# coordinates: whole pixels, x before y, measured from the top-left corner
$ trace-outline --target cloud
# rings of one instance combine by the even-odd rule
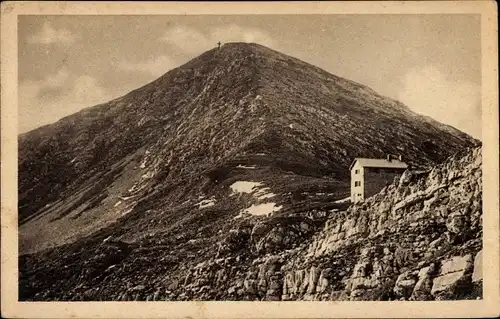
[[[184,54],[193,55],[202,52],[210,48],[215,46],[218,41],[225,42],[241,41],[244,42],[255,42],[266,45],[272,45],[273,41],[270,36],[264,32],[257,29],[242,28],[236,25],[233,24],[220,27],[210,28],[206,34],[199,31],[193,28],[180,25],[171,28],[166,31],[161,40],[180,49]],[[116,67],[127,72],[139,72],[148,74],[157,77],[162,75],[169,70],[174,68],[180,65],[182,61],[177,60],[170,56],[162,55],[155,58],[152,58],[146,61],[135,62],[123,61],[115,63]]]
[[[403,79],[403,89],[399,92],[398,99],[407,105],[413,110],[418,113],[429,116],[440,122],[450,125],[471,135],[477,138],[481,139],[481,110],[480,101],[481,95],[480,86],[474,83],[467,81],[452,81],[446,78],[443,73],[433,66],[427,66],[420,69],[413,69],[406,73]]]
[[[270,35],[265,32],[258,29],[250,28],[243,28],[239,26],[232,24],[234,25],[228,25],[211,29],[210,37],[212,41],[231,42],[241,41],[244,42],[252,42],[261,44],[267,46],[272,46],[274,42]]]
[[[181,49],[187,53],[191,54],[199,52],[201,48],[207,48],[210,40],[208,36],[206,36],[200,32],[195,29],[189,27],[183,26],[177,26],[167,30],[164,35],[161,39],[162,40]]]
[[[235,24],[230,24],[222,26],[210,28],[204,33],[196,29],[184,26],[176,26],[167,30],[161,40],[169,44],[179,48],[188,54],[200,53],[216,45],[219,41],[223,43],[230,42],[254,42],[267,46],[271,46],[275,43],[270,35],[263,31],[255,28],[243,28]]]
[[[112,98],[108,92],[102,87],[94,77],[86,75],[82,75],[78,76],[70,74],[66,68],[62,68],[52,75],[43,80],[35,81],[25,81],[19,84],[19,100],[18,127],[19,133],[25,132],[34,128],[57,121],[61,118],[74,113],[84,108],[108,101]],[[46,90],[51,90],[52,94],[46,94]]]
[[[37,44],[46,44],[44,45],[53,44],[71,44],[75,42],[76,36],[68,30],[64,29],[55,29],[50,22],[45,22],[41,30],[37,34],[33,35],[28,38],[28,43]]]
[[[62,86],[65,84],[69,77],[69,72],[67,68],[63,67],[59,69],[57,73],[53,75],[49,75],[45,80],[46,81],[40,82],[43,86],[49,88],[57,88]]]
[[[162,55],[152,59],[148,60],[144,62],[134,63],[127,62],[123,61],[118,63],[117,66],[120,69],[131,72],[142,72],[147,73],[156,77],[162,75],[169,70],[179,65],[174,59],[168,56]]]

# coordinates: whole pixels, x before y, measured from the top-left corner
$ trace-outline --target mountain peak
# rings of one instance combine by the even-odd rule
[[[221,43],[220,51],[224,51],[233,52],[238,51],[246,53],[255,52],[259,52],[263,53],[266,52],[267,54],[276,53],[280,53],[277,51],[275,51],[270,48],[260,44],[252,42],[228,42],[224,43]]]
[[[334,75],[300,60],[257,44],[236,42],[213,48],[146,85],[118,99],[83,110],[56,123],[19,136],[19,200],[20,300],[39,299],[79,300],[82,287],[99,287],[85,293],[86,298],[113,300],[129,300],[132,287],[140,287],[141,294],[170,291],[173,301],[203,295],[201,291],[219,288],[220,295],[210,294],[209,299],[234,297],[245,278],[231,271],[232,264],[254,267],[255,279],[259,272],[254,264],[266,253],[308,247],[307,241],[324,226],[342,218],[335,234],[311,249],[317,255],[317,247],[330,247],[334,240],[357,234],[375,234],[387,218],[388,202],[371,212],[358,206],[359,221],[348,216],[346,200],[350,193],[350,164],[355,157],[381,158],[387,154],[401,154],[411,166],[429,166],[441,162],[459,150],[475,144],[467,135],[410,111],[399,102],[383,97],[365,86]],[[415,202],[414,197],[424,185],[419,182],[396,193],[389,186],[384,189],[413,208],[419,222],[425,212],[423,200],[433,195],[434,201],[453,202],[442,196],[453,188],[423,187],[434,191]],[[399,215],[409,216],[405,207],[395,208],[384,229],[394,230],[396,219],[420,236],[428,231],[441,233],[447,227],[440,213],[448,211],[433,206],[427,211],[437,213],[438,228],[431,222],[426,229]],[[219,282],[211,288],[209,276],[197,282],[197,293],[189,296],[181,291],[189,281],[187,276],[202,274],[237,280],[240,284]],[[337,269],[357,269],[354,252],[359,248],[342,244],[350,259],[342,252],[333,260],[348,260]],[[447,176],[451,168],[460,172],[460,168],[449,166],[442,173],[430,174],[433,186]],[[280,280],[273,274],[283,266],[266,263],[273,275],[263,281]],[[465,181],[467,186],[452,187],[469,194],[476,182]],[[316,268],[309,277],[335,278]],[[405,260],[394,245],[391,260]],[[153,273],[144,272],[142,266],[158,265]],[[281,282],[265,291],[281,292]],[[210,273],[221,268],[227,275]],[[133,288],[136,300],[144,298]],[[417,240],[415,248],[427,244]],[[204,264],[212,270],[199,271]],[[472,156],[465,162],[478,163]],[[355,227],[346,232],[344,224]],[[455,226],[449,229],[462,234]]]
[[[269,49],[270,51],[270,49],[260,44],[252,42],[227,42],[225,43],[221,43],[221,48],[234,48],[238,49],[249,48],[257,48],[257,47]]]
[[[265,46],[256,43],[240,42],[229,42],[225,43],[221,43],[220,47],[216,46],[213,48],[208,50],[184,64],[179,68],[198,66],[202,62],[206,63],[207,62],[215,63],[220,62],[229,62],[236,59],[243,59],[258,55],[261,56],[265,56],[284,55]]]
[[[287,213],[286,193],[296,191],[297,183],[325,185],[336,195],[348,193],[348,168],[354,157],[383,157],[386,153],[403,155],[409,164],[428,165],[440,162],[459,149],[475,144],[467,135],[415,114],[394,101],[383,97],[362,85],[336,76],[310,64],[255,43],[234,42],[208,51],[150,83],[116,100],[83,110],[54,124],[21,136],[19,143],[19,221],[27,225],[24,233],[28,234],[21,246],[27,251],[71,241],[80,236],[79,227],[69,234],[43,233],[39,218],[60,230],[66,229],[68,221],[90,225],[86,230],[91,231],[101,222],[109,222],[128,211],[116,203],[122,198],[135,198],[129,209],[138,211],[156,210],[163,206],[175,211],[184,203],[198,196],[214,196],[226,191],[231,181],[254,179],[274,185]]]

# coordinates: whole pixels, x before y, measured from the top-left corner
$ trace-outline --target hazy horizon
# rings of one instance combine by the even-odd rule
[[[480,15],[347,15],[339,15],[175,16],[21,16],[18,21],[19,87],[19,134],[56,121],[79,110],[112,100],[144,85],[222,42],[255,42],[315,65],[331,73],[363,84],[381,94],[402,102],[418,113],[428,116],[465,132],[476,138],[481,138],[481,52]]]

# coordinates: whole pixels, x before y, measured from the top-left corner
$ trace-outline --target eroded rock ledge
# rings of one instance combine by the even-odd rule
[[[243,268],[233,265],[234,273],[229,278],[227,268],[218,269],[213,283],[219,287],[227,287],[227,298],[251,300],[435,300],[480,298],[482,294],[481,254],[482,244],[482,211],[481,148],[466,150],[452,157],[443,164],[424,172],[406,172],[399,180],[363,203],[351,206],[345,211],[330,217],[323,229],[298,248],[279,252],[255,259],[251,264]],[[197,283],[210,274],[210,265],[215,262],[206,262],[203,269],[198,270],[190,287],[196,287]],[[201,299],[210,298],[210,293],[204,294],[202,286],[199,291]]]

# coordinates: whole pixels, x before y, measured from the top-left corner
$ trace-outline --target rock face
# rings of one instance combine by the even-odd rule
[[[108,103],[84,111],[19,137],[20,300],[358,300],[467,298],[481,287],[480,257],[475,257],[481,246],[481,151],[478,142],[461,132],[414,113],[400,103],[381,96],[366,87],[331,74],[296,59],[255,44],[228,43],[219,50],[211,50],[145,86]],[[349,196],[349,164],[354,157],[381,157],[388,153],[402,153],[407,161],[421,171],[408,171],[397,181],[363,203],[351,206],[339,200]]]
[[[439,272],[433,281],[433,285],[430,293],[437,299],[449,299],[459,292],[463,289],[467,289],[471,282],[471,274],[473,269],[472,258],[470,254],[463,256],[456,256],[446,260],[441,263],[441,267]]]
[[[470,289],[473,277],[478,281],[482,281],[481,270],[482,219],[481,150],[477,148],[466,152],[461,152],[444,163],[430,170],[416,174],[408,179],[409,171],[404,175],[398,183],[391,185],[363,203],[351,206],[342,216],[328,221],[323,231],[316,235],[307,249],[307,258],[320,259],[326,256],[333,259],[340,249],[362,245],[350,276],[345,278],[346,283],[344,292],[349,292],[349,300],[362,300],[386,293],[393,298],[409,300],[450,299],[466,294]],[[386,286],[393,287],[392,292],[388,291],[379,292]]]

